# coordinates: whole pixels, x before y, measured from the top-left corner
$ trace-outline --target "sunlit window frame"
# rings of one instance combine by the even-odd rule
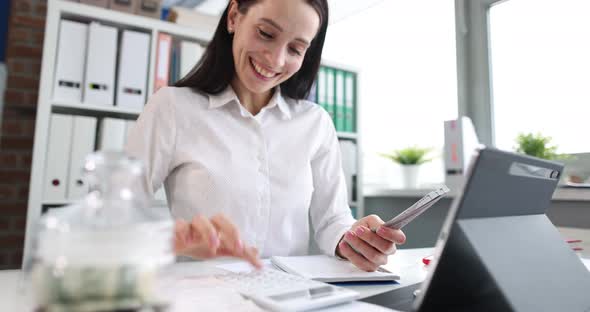
[[[491,146],[495,146],[494,133],[494,119],[492,94],[492,84],[490,54],[489,10],[492,6],[509,0],[455,0],[456,20],[458,96],[459,109],[459,115],[465,115],[472,119],[481,143]]]

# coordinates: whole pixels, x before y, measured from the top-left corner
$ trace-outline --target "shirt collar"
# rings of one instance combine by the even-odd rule
[[[221,107],[231,102],[235,102],[239,104],[239,100],[231,85],[228,85],[225,90],[217,94],[209,94],[209,109],[215,109]],[[281,93],[280,87],[277,86],[274,93],[266,107],[264,108],[269,109],[277,106],[281,112],[284,119],[290,119],[291,115],[288,104],[284,98]]]

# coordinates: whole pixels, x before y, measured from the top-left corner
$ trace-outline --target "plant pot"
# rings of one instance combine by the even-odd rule
[[[414,189],[418,188],[418,177],[420,165],[401,165],[403,178],[403,187],[409,189]]]

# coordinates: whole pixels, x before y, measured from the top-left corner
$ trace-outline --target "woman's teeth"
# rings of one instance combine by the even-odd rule
[[[266,70],[259,65],[253,60],[252,61],[253,67],[254,67],[257,73],[267,78],[271,78],[275,76],[276,74],[272,72]]]

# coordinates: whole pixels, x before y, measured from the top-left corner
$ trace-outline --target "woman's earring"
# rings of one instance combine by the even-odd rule
[[[234,30],[233,32],[233,28],[229,27],[228,28],[228,32],[229,34],[233,34]]]

